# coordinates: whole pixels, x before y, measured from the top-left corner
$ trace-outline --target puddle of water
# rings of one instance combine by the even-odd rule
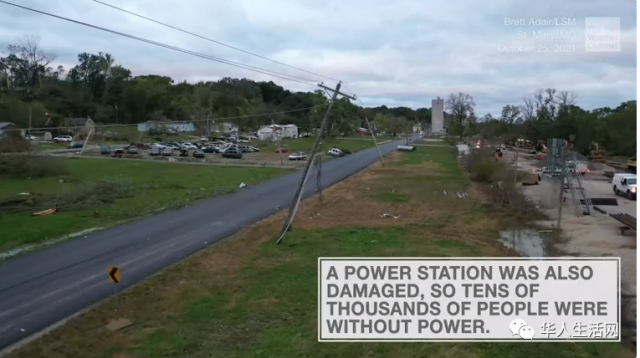
[[[541,234],[535,230],[525,229],[527,230],[510,230],[501,232],[498,241],[506,247],[514,250],[524,256],[538,258],[544,257],[544,240]]]
[[[21,253],[48,246],[73,238],[86,235],[92,232],[104,229],[100,227],[97,227],[84,230],[63,236],[62,237],[50,240],[37,244],[27,245],[23,246],[4,252],[0,252],[0,260],[7,259],[11,257],[15,256]]]

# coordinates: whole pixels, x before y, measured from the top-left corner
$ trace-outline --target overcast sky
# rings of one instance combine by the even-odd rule
[[[614,107],[623,101],[636,98],[636,3],[632,1],[590,0],[539,1],[497,0],[482,2],[467,0],[341,0],[104,0],[108,3],[230,45],[328,77],[344,81],[366,106],[388,106],[431,107],[431,99],[459,92],[471,93],[477,104],[476,113],[499,115],[504,104],[519,104],[537,88],[549,87],[578,93],[578,105],[591,109],[604,106]],[[214,80],[224,77],[246,77],[258,80],[271,80],[291,90],[314,90],[313,86],[285,80],[196,57],[5,5],[0,3],[0,49],[19,41],[26,34],[40,35],[43,47],[58,54],[57,63],[72,67],[79,52],[107,52],[115,56],[116,62],[132,70],[134,75],[155,74],[170,76],[177,80],[198,81]],[[299,71],[179,32],[87,0],[8,0],[22,5],[189,50],[334,86],[336,81]],[[620,52],[585,52],[585,17],[620,17]],[[529,21],[567,18],[567,25],[532,25]],[[534,39],[533,34],[538,31],[542,34],[555,35],[554,39]],[[608,24],[596,24],[596,30],[604,29]],[[513,25],[505,25],[505,19],[510,19]],[[515,52],[504,52],[510,45]]]

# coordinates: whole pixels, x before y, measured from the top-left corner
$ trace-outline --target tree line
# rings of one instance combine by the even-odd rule
[[[12,122],[23,128],[31,128],[63,126],[66,118],[90,118],[97,124],[130,124],[148,121],[193,121],[198,126],[204,126],[207,119],[234,117],[247,117],[231,120],[243,130],[254,130],[273,122],[281,124],[295,124],[306,132],[318,127],[326,111],[329,99],[324,91],[294,92],[272,82],[258,82],[250,79],[224,78],[218,81],[191,83],[174,81],[171,77],[151,74],[136,76],[108,53],[79,53],[74,67],[52,66],[56,58],[55,54],[44,49],[37,36],[26,36],[19,44],[8,46],[6,56],[0,58],[0,121]],[[406,107],[389,108],[385,106],[364,108],[353,103],[348,99],[342,97],[334,106],[331,113],[328,133],[333,134],[352,133],[355,128],[367,128],[365,117],[372,121],[377,117],[377,123],[372,126],[378,130],[398,131],[406,130],[408,122],[425,122],[431,117],[428,108],[413,109]],[[275,112],[279,114],[251,117],[253,115]]]
[[[231,120],[243,130],[253,130],[273,122],[281,124],[296,124],[303,132],[317,129],[330,101],[324,91],[293,92],[273,82],[258,82],[250,79],[224,78],[218,81],[192,83],[178,82],[167,76],[151,75],[136,76],[108,53],[79,53],[74,67],[53,66],[57,56],[44,48],[37,36],[26,36],[17,44],[8,46],[5,57],[0,57],[0,122],[11,122],[23,128],[31,128],[63,126],[66,118],[90,118],[97,124],[131,124],[149,121],[194,121],[195,126],[204,126],[207,119],[231,117],[245,117]],[[614,108],[609,107],[587,110],[577,105],[577,94],[553,89],[539,89],[519,103],[505,105],[499,116],[495,117],[490,114],[477,118],[475,111],[476,104],[472,95],[464,93],[452,93],[445,102],[445,126],[449,134],[461,138],[478,134],[495,137],[520,137],[534,141],[557,137],[572,140],[577,148],[584,149],[594,141],[616,154],[633,155],[636,147],[636,101],[627,101]],[[429,127],[431,119],[431,108],[385,107],[361,107],[346,98],[340,98],[334,106],[330,118],[328,135],[352,133],[355,128],[368,128],[365,118],[370,120],[374,130],[397,134],[411,131],[418,125],[425,129]],[[265,113],[277,113],[269,116],[254,116]]]
[[[535,143],[552,138],[563,138],[573,145],[574,150],[585,153],[595,143],[607,150],[609,154],[631,156],[636,154],[637,100],[626,101],[614,108],[606,107],[589,110],[583,109],[577,104],[578,94],[567,91],[560,91],[550,88],[536,90],[529,97],[524,97],[521,104],[509,104],[504,106],[499,116],[495,117],[488,113],[478,119],[474,110],[476,105],[472,96],[464,93],[451,94],[445,102],[445,107],[448,112],[448,132],[461,138],[473,135],[489,138],[501,137],[505,141],[517,138],[530,140]]]

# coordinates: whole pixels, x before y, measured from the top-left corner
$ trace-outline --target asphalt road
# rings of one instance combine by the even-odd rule
[[[0,350],[38,332],[179,261],[290,205],[295,189],[301,178],[301,171],[243,189],[233,194],[213,198],[179,210],[167,212],[99,232],[12,259],[0,264]],[[322,164],[321,185],[326,188],[356,173],[379,159],[375,147]],[[121,283],[116,285],[108,282],[107,271],[109,266],[121,267]],[[316,177],[314,168],[304,191],[305,199],[316,191]],[[400,141],[381,144],[380,149],[385,156],[395,150]]]

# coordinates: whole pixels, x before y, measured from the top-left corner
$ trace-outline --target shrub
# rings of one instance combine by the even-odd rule
[[[11,178],[22,179],[47,177],[63,175],[67,173],[67,168],[62,161],[46,156],[38,156],[29,154],[1,155],[0,158],[0,174]]]

